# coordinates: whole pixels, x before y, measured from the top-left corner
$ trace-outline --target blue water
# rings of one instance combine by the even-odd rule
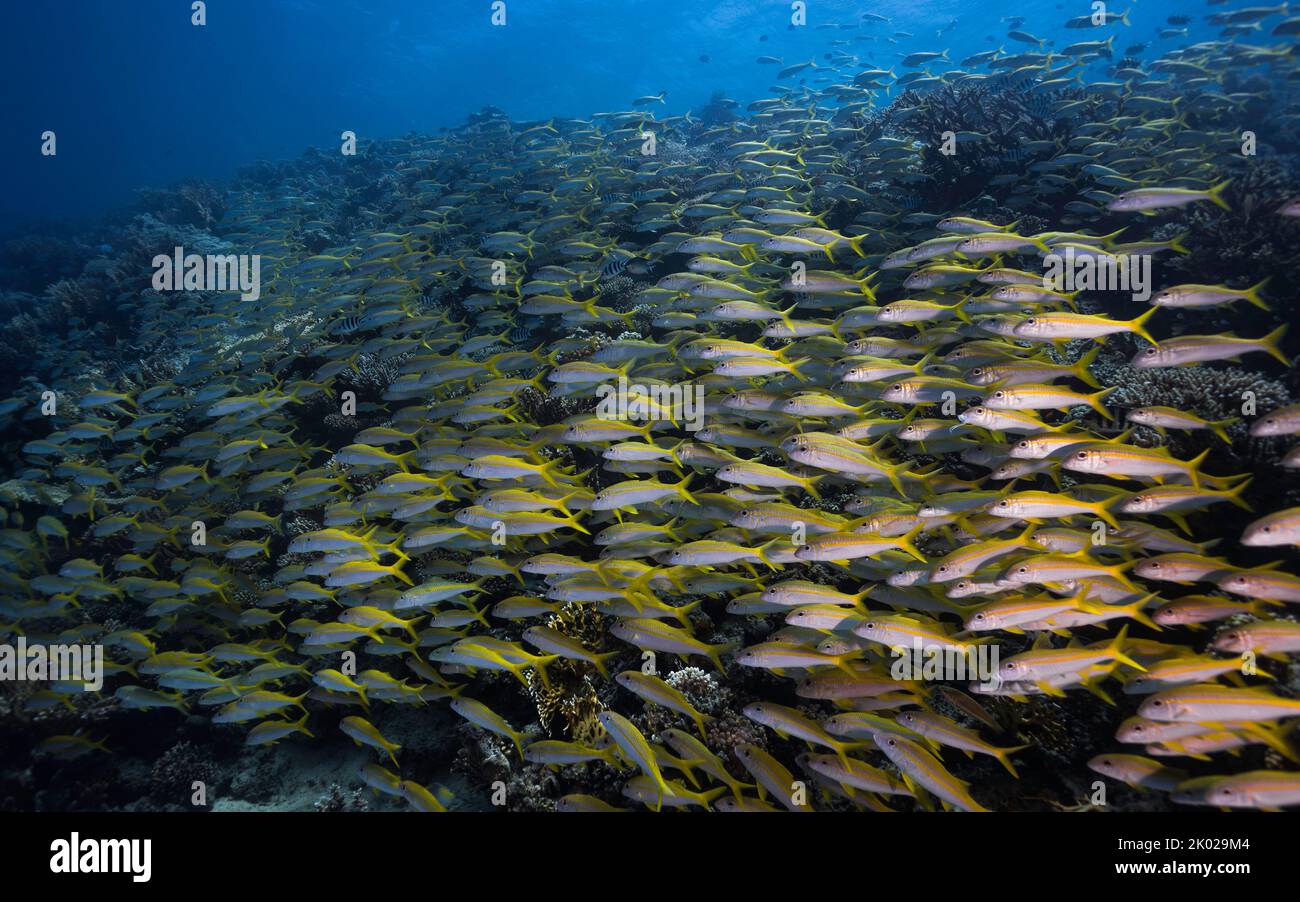
[[[837,49],[860,55],[866,64],[889,68],[906,52],[948,48],[952,59],[1000,46],[1013,53],[1036,49],[1007,39],[1007,16],[1025,16],[1022,28],[1059,46],[1115,33],[1117,51],[1137,41],[1151,44],[1144,56],[1216,34],[1201,17],[1231,7],[1146,0],[1111,4],[1116,13],[1131,8],[1132,28],[1065,30],[1066,19],[1091,12],[1089,2],[1041,0],[1006,5],[964,0],[808,0],[806,26],[791,28],[789,0],[507,0],[505,27],[491,25],[491,0],[210,0],[205,27],[192,26],[186,0],[62,0],[6,9],[0,35],[0,75],[5,83],[0,168],[6,183],[0,198],[0,229],[7,232],[44,217],[86,217],[129,202],[137,189],[191,177],[221,179],[252,160],[296,158],[307,146],[336,147],[343,129],[365,137],[384,137],[460,124],[467,115],[491,103],[518,121],[626,109],[634,97],[669,91],[661,116],[700,108],[716,90],[743,102],[770,95],[778,67],[755,64],[757,55],[781,56],[788,65]],[[1181,12],[1197,18],[1188,37],[1159,40],[1166,16]],[[860,22],[864,11],[889,17],[890,24],[864,22],[859,30],[835,31],[817,26]],[[40,156],[41,132],[57,133],[58,156]],[[936,31],[955,19],[957,24],[940,37]],[[858,33],[874,36],[871,42],[851,41]]]

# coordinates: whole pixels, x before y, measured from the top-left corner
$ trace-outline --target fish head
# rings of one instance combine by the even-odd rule
[[[1156,508],[1157,503],[1155,499],[1143,493],[1137,493],[1125,500],[1121,506],[1120,510],[1125,513],[1152,513]]]
[[[885,580],[886,584],[895,587],[906,587],[911,586],[924,579],[928,578],[928,575],[924,568],[917,568],[913,569],[902,569],[892,572]]]
[[[1172,365],[1174,361],[1172,352],[1157,345],[1151,345],[1138,352],[1130,361],[1130,365],[1137,369],[1148,368],[1153,368]]]
[[[1131,717],[1123,722],[1117,730],[1115,736],[1117,741],[1130,744],[1149,742],[1153,741],[1154,735],[1151,722],[1141,717]]]
[[[866,620],[853,627],[853,632],[857,635],[872,641],[882,641],[885,630],[885,625],[875,620]]]
[[[1250,523],[1243,532],[1239,541],[1242,545],[1254,547],[1269,546],[1281,544],[1290,544],[1292,539],[1287,531],[1267,518]]]
[[[965,597],[975,594],[978,590],[976,585],[972,579],[963,578],[953,583],[949,588],[947,592],[947,597],[953,599]]]
[[[1290,430],[1284,418],[1271,413],[1259,419],[1251,426],[1250,435],[1258,437],[1268,437],[1289,434]]]
[[[915,389],[912,385],[902,382],[897,382],[892,385],[881,393],[881,400],[892,402],[909,402],[915,393]]]
[[[904,744],[908,740],[882,732],[876,732],[871,735],[873,741],[879,750],[896,763],[899,755],[903,753]]]
[[[1256,807],[1259,803],[1250,791],[1238,786],[1235,781],[1228,779],[1211,786],[1204,794],[1205,804],[1221,807]]]
[[[1135,192],[1124,192],[1107,204],[1107,209],[1116,212],[1134,211],[1146,209],[1145,195]]]
[[[986,396],[983,400],[983,406],[993,409],[1006,409],[1015,405],[1015,393],[1005,390],[998,390]]]
[[[852,728],[851,724],[843,715],[835,715],[822,722],[822,728],[832,735],[844,735],[850,732]]]
[[[1040,317],[1030,316],[1014,325],[1011,330],[1012,335],[1031,338],[1046,336],[1050,324]]]
[[[1147,579],[1163,579],[1166,572],[1163,562],[1157,559],[1150,559],[1139,562],[1133,569],[1134,574]]]
[[[1228,574],[1216,581],[1219,588],[1234,594],[1255,598],[1269,595],[1266,581],[1259,576],[1246,571]]]
[[[1099,755],[1089,760],[1086,765],[1092,770],[1105,776],[1124,781],[1127,775],[1122,761],[1115,756],[1109,755]]]
[[[1161,693],[1149,698],[1138,707],[1138,714],[1147,719],[1166,722],[1180,719],[1186,716],[1188,712],[1186,704],[1180,701],[1176,695]]]
[[[1107,468],[1105,455],[1099,450],[1085,448],[1075,451],[1062,459],[1062,466],[1067,469],[1081,472],[1098,473],[1105,472]]]
[[[1035,578],[1034,572],[1031,566],[1027,563],[1023,563],[1009,566],[999,577],[999,581],[1009,585],[1023,585],[1032,582]]]
[[[1232,628],[1218,635],[1213,643],[1213,647],[1219,651],[1233,653],[1243,653],[1251,649],[1253,643],[1249,632],[1240,628]]]
[[[1183,625],[1189,622],[1187,617],[1183,610],[1179,606],[1173,605],[1166,605],[1156,610],[1152,615],[1152,620],[1156,623],[1162,626],[1168,626]]]

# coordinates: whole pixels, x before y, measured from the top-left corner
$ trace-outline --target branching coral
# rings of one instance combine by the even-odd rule
[[[1118,386],[1106,403],[1120,410],[1149,406],[1167,406],[1194,413],[1204,418],[1215,420],[1241,416],[1244,403],[1252,402],[1261,413],[1290,403],[1290,394],[1284,384],[1259,373],[1235,367],[1219,368],[1201,367],[1138,369],[1129,366],[1095,367],[1094,372],[1104,384]]]
[[[951,210],[991,190],[1001,194],[1001,201],[1007,202],[1006,189],[993,189],[994,177],[1001,174],[1021,175],[1034,158],[1050,156],[1046,151],[1030,153],[1024,149],[1025,142],[1050,141],[1053,147],[1073,136],[1073,119],[1050,116],[1055,103],[1075,99],[1076,91],[1063,91],[1048,95],[1008,86],[974,85],[957,87],[949,85],[927,92],[906,91],[880,115],[881,124],[888,122],[894,130],[922,142],[925,179],[915,181],[911,188],[922,196],[926,209]],[[955,145],[944,152],[944,133],[951,133]],[[1042,184],[1040,194],[1050,191],[1050,185]]]
[[[325,795],[315,802],[313,806],[315,811],[324,813],[347,812],[361,812],[368,811],[370,806],[366,798],[366,791],[362,788],[345,789],[336,783],[330,785]]]
[[[144,189],[139,192],[137,203],[139,207],[164,222],[209,229],[220,220],[226,208],[224,192],[209,183],[198,181],[185,181],[166,189]]]
[[[181,741],[167,750],[154,764],[151,773],[151,790],[159,800],[174,804],[187,803],[192,794],[193,782],[203,782],[209,793],[215,788],[218,777],[217,769],[204,749],[188,741]]]
[[[1191,207],[1177,232],[1189,231],[1188,246],[1193,253],[1169,258],[1164,261],[1168,277],[1183,282],[1246,285],[1259,281],[1265,274],[1294,272],[1300,264],[1300,223],[1277,214],[1277,207],[1288,198],[1300,192],[1300,181],[1295,172],[1276,159],[1244,159],[1237,167],[1226,195],[1231,208],[1228,212],[1207,204]]]
[[[606,707],[599,697],[591,677],[596,674],[594,666],[585,662],[562,658],[545,666],[546,680],[542,680],[536,671],[528,671],[529,690],[537,705],[537,712],[542,726],[553,734],[561,723],[566,734],[575,741],[591,745],[605,733],[595,717]],[[600,652],[606,643],[605,618],[590,606],[569,603],[547,619],[547,626],[578,642],[592,652]]]

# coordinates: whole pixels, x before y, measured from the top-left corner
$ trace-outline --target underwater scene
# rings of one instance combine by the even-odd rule
[[[0,207],[0,812],[1242,812],[1300,807],[1300,396],[1300,290],[1300,8],[1241,0],[980,3],[973,0],[207,0],[80,0],[5,11],[5,189]]]

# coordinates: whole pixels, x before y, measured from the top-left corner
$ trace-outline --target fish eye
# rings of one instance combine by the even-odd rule
[[[1156,355],[1157,351],[1156,347],[1150,347],[1145,350],[1144,353],[1148,357]]]
[[[1081,451],[1076,454],[1076,458],[1079,460],[1084,460],[1088,458],[1088,453],[1085,451]]]
[[[983,621],[985,618],[985,614],[981,613],[977,613],[973,619],[977,621]]]
[[[1005,393],[1002,391],[997,391],[994,395],[995,398],[1001,398],[1005,396]]]
[[[897,391],[902,389],[902,383],[896,383],[892,386],[891,390]]]
[[[1037,320],[1035,317],[1031,317],[1026,320],[1026,324],[1031,325],[1036,324]]]

